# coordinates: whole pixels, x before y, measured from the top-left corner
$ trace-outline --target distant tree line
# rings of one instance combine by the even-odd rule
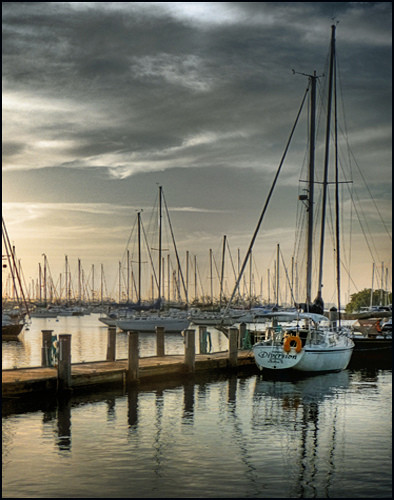
[[[350,313],[352,312],[359,311],[363,307],[369,307],[371,304],[371,288],[366,288],[361,291],[351,295],[351,300],[346,306],[345,311]],[[378,289],[373,291],[372,304],[374,306],[383,306],[387,304],[392,304],[392,292],[387,292],[383,290]]]

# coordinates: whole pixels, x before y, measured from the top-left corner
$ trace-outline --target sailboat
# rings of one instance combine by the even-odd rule
[[[131,314],[127,317],[115,319],[115,326],[124,331],[150,332],[154,332],[156,327],[163,327],[167,333],[181,332],[189,326],[188,314],[184,311],[169,311],[165,313],[160,312],[163,292],[162,275],[162,217],[163,193],[162,186],[159,186],[159,213],[158,222],[159,226],[158,257],[158,263],[157,280],[155,275],[158,291],[157,303],[158,312],[154,311],[148,312]],[[138,250],[139,254],[138,259],[139,264],[138,279],[138,302],[141,306],[141,269],[140,265],[141,261],[141,222],[140,213],[138,213]],[[184,284],[183,277],[180,268],[179,258],[171,225],[170,225],[174,246],[176,256],[181,276],[182,282]],[[168,208],[167,210],[167,215],[169,219]],[[185,289],[186,300],[187,294]]]
[[[17,338],[22,331],[26,323],[26,317],[30,316],[29,308],[25,296],[20,272],[16,263],[15,250],[11,245],[4,219],[2,217],[2,237],[5,253],[2,257],[7,263],[3,264],[3,268],[8,269],[12,280],[14,300],[10,304],[4,303],[2,298],[2,338],[8,339]]]
[[[354,344],[338,320],[337,310],[333,309],[331,322],[323,315],[324,307],[322,296],[322,277],[327,181],[330,133],[330,124],[332,97],[334,88],[335,64],[335,26],[332,26],[331,39],[327,120],[326,129],[326,141],[321,230],[320,235],[319,276],[317,297],[312,304],[311,297],[312,256],[313,242],[314,176],[316,85],[317,77],[315,71],[313,75],[308,75],[311,90],[309,167],[308,194],[299,198],[306,203],[308,214],[306,289],[306,303],[297,305],[298,309],[295,313],[291,313],[283,319],[288,322],[286,326],[281,325],[279,313],[270,315],[273,324],[267,329],[263,338],[253,346],[254,355],[257,366],[261,369],[281,370],[292,369],[304,372],[320,372],[341,371],[347,367],[351,358]],[[339,287],[340,283],[339,272],[340,267],[339,252],[339,231],[338,196],[336,196],[336,226],[338,309],[340,296]],[[336,185],[338,194],[338,176],[336,170]]]
[[[322,296],[322,276],[328,169],[331,109],[334,86],[335,64],[335,26],[331,26],[331,41],[326,133],[323,192],[322,199],[318,288],[316,299],[312,302],[311,297],[313,244],[313,236],[315,153],[316,86],[318,75],[307,75],[309,84],[275,177],[243,264],[240,275],[235,286],[232,297],[234,296],[271,197],[275,186],[307,94],[310,89],[309,174],[307,195],[302,195],[298,198],[307,206],[308,223],[307,232],[306,299],[305,304],[295,304],[298,309],[294,312],[272,312],[264,315],[271,323],[262,334],[260,340],[253,345],[255,361],[259,369],[280,370],[294,369],[303,372],[320,372],[341,371],[347,367],[351,358],[354,344],[340,320],[337,314],[340,309],[340,265],[338,181],[338,167],[336,164],[336,274],[338,301],[338,309],[330,310],[331,322],[324,315],[324,304]]]

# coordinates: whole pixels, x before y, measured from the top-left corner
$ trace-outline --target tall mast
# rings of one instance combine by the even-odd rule
[[[194,295],[196,300],[197,298],[198,293],[197,290],[197,257],[198,256],[194,255]]]
[[[326,208],[328,177],[329,148],[330,140],[331,113],[333,86],[334,69],[335,53],[335,25],[331,25],[331,48],[329,72],[329,78],[328,99],[327,110],[326,133],[325,153],[324,170],[323,190],[322,207],[321,232],[320,235],[320,258],[319,267],[318,290],[318,297],[322,296],[321,290],[322,292],[323,261],[324,247],[325,225]]]
[[[213,307],[213,275],[212,256],[212,249],[209,249],[209,254],[210,272],[210,288],[211,304]]]
[[[223,240],[222,259],[221,273],[220,284],[220,292],[219,305],[220,307],[222,303],[223,293],[224,272],[225,261],[225,257],[226,239],[226,235],[224,235]]]
[[[81,261],[82,260],[78,259],[78,293],[79,301],[80,305],[82,301],[82,296],[81,279]]]
[[[383,298],[384,280],[384,262],[382,262],[381,265],[381,286],[380,297],[380,301],[379,305],[382,306],[383,304]]]
[[[118,264],[118,289],[119,305],[121,302],[121,261],[119,261]]]
[[[67,303],[68,297],[68,258],[66,254],[65,256],[65,303]],[[40,293],[40,302],[41,300],[41,291]],[[41,288],[41,283],[40,285],[40,290]]]
[[[316,84],[317,80],[316,71],[314,71],[314,74],[309,76],[311,85],[311,104],[310,115],[309,164],[308,193],[308,219],[307,242],[307,258],[306,291],[306,303],[308,307],[311,302],[312,267],[313,251],[313,228],[314,206],[314,183],[315,161],[315,133],[316,111]]]
[[[159,228],[159,265],[158,274],[159,278],[158,285],[158,291],[159,309],[160,311],[161,305],[161,268],[162,246],[162,186],[159,186],[159,222],[158,220]]]
[[[92,286],[91,284],[92,296],[92,302],[96,301],[95,300],[94,283],[94,264],[92,264],[91,271],[92,279],[91,277]]]
[[[338,322],[338,326],[341,327],[341,291],[340,258],[340,227],[339,204],[339,169],[338,148],[338,144],[337,137],[338,139],[337,120],[337,99],[336,76],[336,68],[334,64],[333,72],[334,70],[334,128],[335,150],[335,201],[336,223],[335,229],[336,247],[336,267],[337,289]]]
[[[101,304],[103,304],[103,276],[104,272],[103,268],[103,264],[101,264],[101,268],[100,285],[100,294]]]
[[[277,250],[276,269],[276,306],[280,305],[279,304],[279,258],[280,246],[281,245],[277,244]]]
[[[129,249],[127,249],[127,288],[127,304],[129,304],[130,298],[130,260]]]
[[[140,305],[141,301],[141,212],[137,212],[138,228],[138,279],[137,304]]]
[[[370,308],[372,308],[373,302],[373,298],[374,282],[374,278],[375,264],[373,261],[372,274],[371,292],[370,297]]]
[[[251,250],[249,262],[250,266],[249,267],[249,291],[250,303],[252,303],[252,283],[253,265],[252,250]]]
[[[186,301],[188,307],[189,286],[189,252],[187,249],[186,254],[186,290],[187,292]]]
[[[42,299],[42,274],[41,263],[39,263],[39,301],[41,305]]]
[[[46,260],[46,256],[47,255],[43,254],[44,258],[44,286],[43,284],[44,290],[44,301],[46,307],[47,305],[47,271]]]

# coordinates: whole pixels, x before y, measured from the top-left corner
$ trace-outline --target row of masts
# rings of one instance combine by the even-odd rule
[[[38,264],[38,277],[26,284],[20,260],[16,259],[13,248],[17,273],[25,284],[24,289],[27,300],[44,304],[59,303],[101,303],[112,301],[122,303],[155,302],[157,284],[153,272],[150,276],[150,288],[138,293],[138,275],[128,249],[126,264],[118,263],[118,276],[117,285],[109,292],[103,263],[99,266],[91,265],[89,272],[85,272],[81,259],[77,259],[77,264],[72,271],[68,256],[65,256],[65,269],[54,281],[47,256],[43,253],[43,263]],[[202,279],[197,257],[186,250],[185,263],[185,280],[188,302],[182,293],[179,270],[174,267],[169,256],[162,257],[161,270],[161,298],[163,303],[200,303],[222,305],[227,304],[230,294],[231,281],[235,280],[240,268],[240,250],[238,249],[236,267],[232,258],[227,236],[223,236],[222,257],[216,259],[213,250],[209,249],[209,265],[204,268],[209,269],[207,280]],[[271,267],[265,270],[264,277],[260,275],[253,258],[250,259],[249,268],[239,288],[238,301],[246,304],[252,302],[267,304],[292,305],[303,292],[298,266],[293,256],[288,267],[277,243],[276,256]],[[382,262],[379,266],[373,262],[372,275],[371,302],[373,295],[373,291],[380,288],[380,303],[374,305],[387,305],[388,298],[389,270]],[[20,290],[10,272],[3,281],[3,297],[12,300],[16,300]]]
[[[43,253],[43,263],[38,263],[38,277],[25,284],[28,298],[42,303],[100,301],[107,300],[110,294],[120,302],[136,302],[155,299],[156,279],[155,275],[151,273],[151,285],[149,291],[141,292],[141,260],[138,264],[138,272],[134,271],[132,258],[128,249],[127,254],[126,269],[119,261],[118,266],[118,292],[109,294],[104,271],[104,264],[101,265],[98,278],[94,263],[89,273],[85,272],[80,259],[77,260],[77,271],[72,272],[68,256],[65,256],[65,271],[59,274],[57,281],[53,278],[48,258]],[[196,255],[192,256],[186,250],[186,289],[190,292],[186,295],[195,299],[205,297],[209,297],[210,302],[215,302],[215,295],[219,289],[219,303],[225,302],[228,295],[228,279],[225,258],[225,251],[223,251],[221,266],[219,266],[212,249],[209,249],[209,264],[208,291],[201,278]],[[169,255],[161,259],[161,296],[163,300],[183,301],[187,302],[186,297],[181,293],[180,278],[180,270],[174,268]],[[245,278],[242,296],[263,296],[263,278],[256,278],[250,265],[249,283]],[[274,262],[274,277],[271,281],[271,270],[267,269],[267,296],[269,302],[272,295],[277,302],[279,286],[277,283],[271,290],[271,282],[278,282],[276,275],[277,266]],[[17,288],[10,272],[3,282],[3,297],[16,298]],[[18,271],[25,282],[20,260],[18,260]],[[238,270],[240,259],[240,252],[238,248]],[[260,291],[256,291],[259,284],[255,281],[259,281]],[[226,235],[223,240],[226,245]],[[231,258],[231,267],[233,263]]]

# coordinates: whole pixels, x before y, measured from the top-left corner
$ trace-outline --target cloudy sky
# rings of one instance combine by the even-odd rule
[[[347,133],[341,141],[351,146],[342,157],[351,160],[352,171],[342,200],[354,217],[351,236],[346,225],[346,240],[352,246],[343,253],[345,293],[371,286],[372,262],[391,270],[391,63],[392,11],[390,2],[85,2],[2,2],[3,54],[2,63],[3,87],[3,215],[28,283],[36,278],[45,253],[55,282],[64,271],[66,254],[73,273],[80,258],[87,281],[93,264],[97,272],[103,263],[108,291],[117,294],[118,269],[139,210],[143,210],[143,224],[148,226],[152,207],[157,204],[158,184],[163,188],[181,261],[189,250],[191,272],[196,258],[204,293],[209,293],[209,248],[219,268],[224,234],[235,266],[238,252],[243,259],[278,166],[309,79],[294,72],[319,75],[319,102],[325,94],[331,25],[336,22],[338,88],[340,131]],[[273,269],[278,243],[287,267],[291,261],[299,215],[299,180],[305,179],[306,123],[298,128],[254,249],[254,279],[256,290],[268,294],[268,269]],[[333,268],[328,252],[329,267],[323,280],[331,301]],[[228,262],[225,274],[231,292],[232,269]],[[324,115],[319,113],[319,130],[324,133]],[[302,253],[296,257],[302,281]]]

